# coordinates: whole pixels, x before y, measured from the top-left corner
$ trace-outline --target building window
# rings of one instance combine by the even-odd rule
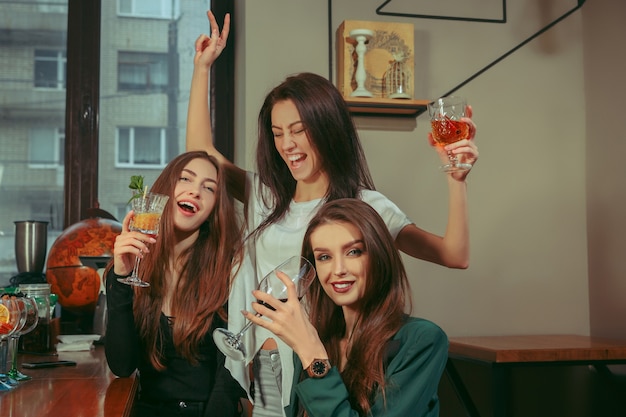
[[[64,128],[31,128],[29,132],[29,144],[28,155],[30,168],[56,168],[64,166],[64,155],[65,133]]]
[[[118,55],[118,89],[121,91],[150,91],[165,92],[168,85],[168,67],[167,54],[149,53],[125,52],[120,51]]]
[[[179,0],[118,0],[118,14],[121,16],[138,17],[171,19],[178,18],[180,14],[180,5]]]
[[[36,3],[38,3],[38,11],[45,13],[58,13],[67,14],[68,10],[67,1],[69,0],[36,0]]]
[[[160,168],[166,165],[166,128],[144,127],[119,127],[117,130],[116,147],[116,167],[131,167]]]
[[[39,88],[66,89],[66,51],[40,50],[35,50],[34,75],[34,83],[35,87]]]

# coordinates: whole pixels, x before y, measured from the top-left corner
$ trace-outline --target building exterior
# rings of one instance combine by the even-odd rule
[[[128,185],[131,175],[144,175],[149,185],[171,158],[184,150],[184,135],[195,40],[200,33],[210,33],[205,11],[210,7],[207,0],[190,1],[170,0],[102,0],[99,129],[99,206],[121,220],[126,212],[129,194]],[[14,249],[14,221],[39,220],[49,222],[48,246],[64,228],[63,221],[65,155],[66,69],[68,64],[66,54],[68,15],[68,0],[0,0],[0,284],[16,272]]]

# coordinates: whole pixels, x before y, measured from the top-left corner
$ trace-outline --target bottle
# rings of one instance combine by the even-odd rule
[[[27,297],[32,298],[36,301],[38,312],[38,322],[35,328],[30,332],[20,337],[19,350],[23,352],[42,353],[50,353],[54,351],[54,347],[51,339],[50,312],[50,284],[23,284],[18,287],[18,291],[22,293]]]

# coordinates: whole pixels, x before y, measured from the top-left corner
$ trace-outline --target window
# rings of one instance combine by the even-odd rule
[[[31,128],[29,132],[29,144],[28,155],[30,168],[55,168],[64,166],[64,149],[65,133],[63,128]]]
[[[121,91],[165,91],[168,85],[168,59],[167,54],[147,53],[125,52],[118,52],[118,69],[119,73],[118,80],[118,89]]]
[[[167,164],[166,157],[166,128],[142,127],[121,127],[117,129],[117,152],[116,167],[137,167],[154,168],[163,167]]]
[[[38,0],[35,2],[39,3],[38,10],[44,13],[58,13],[67,14],[67,0]]]
[[[34,83],[35,87],[42,88],[65,89],[66,85],[66,51],[43,50],[35,49],[34,76]]]
[[[163,18],[168,19],[177,18],[180,14],[180,5],[179,0],[118,0],[118,14],[122,16],[156,18]]]

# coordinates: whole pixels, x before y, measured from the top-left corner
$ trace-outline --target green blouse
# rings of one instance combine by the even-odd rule
[[[369,416],[403,417],[407,416],[422,417],[435,417],[439,415],[438,385],[448,357],[448,340],[446,334],[434,323],[424,319],[410,317],[392,339],[398,345],[398,351],[388,364],[385,372],[387,385],[385,405],[379,393],[372,406]],[[286,417],[297,417],[300,404],[307,412],[309,417],[354,417],[359,416],[358,412],[351,408],[348,398],[348,392],[337,369],[334,365],[324,378],[317,379],[307,378],[300,381],[295,377],[292,389],[290,405],[285,407]],[[294,365],[296,370],[302,370],[302,365],[298,357],[294,354]]]

